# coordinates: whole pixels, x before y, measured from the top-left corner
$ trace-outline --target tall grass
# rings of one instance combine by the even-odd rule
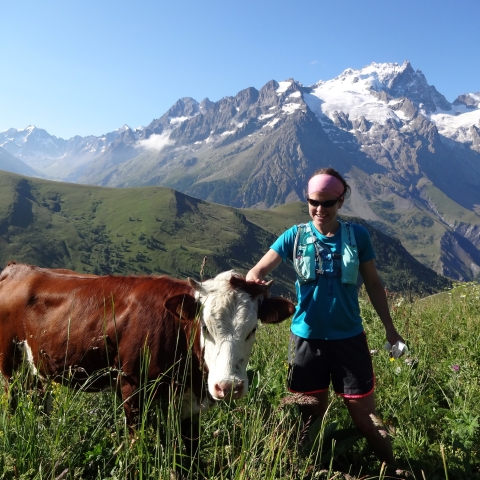
[[[179,399],[174,397],[160,406],[148,401],[155,385],[145,385],[145,397],[150,406],[134,435],[130,435],[125,421],[122,402],[111,392],[92,394],[53,385],[53,412],[47,416],[41,399],[24,385],[21,374],[14,380],[11,391],[15,390],[17,408],[13,412],[5,394],[1,398],[0,421],[0,479],[91,479],[196,478],[221,479],[387,478],[393,472],[380,464],[363,439],[358,440],[343,402],[332,394],[330,406],[323,426],[318,426],[318,447],[309,456],[297,449],[300,422],[296,407],[286,389],[288,322],[280,325],[265,325],[258,329],[257,339],[249,366],[251,383],[248,395],[240,401],[222,404],[200,416],[201,433],[198,459],[190,460],[183,447],[177,410]],[[480,285],[471,283],[457,286],[451,291],[428,299],[410,301],[400,297],[389,297],[396,326],[407,340],[409,351],[406,356],[393,361],[383,347],[385,341],[383,328],[366,296],[361,295],[361,305],[376,375],[376,397],[379,416],[383,418],[393,441],[394,452],[404,476],[417,479],[480,479]]]

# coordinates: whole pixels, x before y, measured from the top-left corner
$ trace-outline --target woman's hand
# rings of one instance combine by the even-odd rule
[[[277,266],[282,262],[282,258],[274,250],[270,249],[254,267],[248,272],[246,276],[246,280],[254,282],[258,284],[263,284],[267,283],[263,278],[267,275]]]
[[[389,343],[393,346],[394,345],[399,341],[405,344],[406,343],[402,336],[398,333],[394,326],[393,325],[385,328],[386,332],[386,338]]]

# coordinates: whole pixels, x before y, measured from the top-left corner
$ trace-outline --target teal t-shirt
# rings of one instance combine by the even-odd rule
[[[315,280],[302,284],[296,281],[297,303],[296,310],[292,320],[291,331],[296,335],[303,338],[332,340],[352,337],[362,332],[363,328],[358,299],[357,285],[351,284],[342,284],[340,276],[332,276],[319,274]],[[355,224],[350,224],[354,231],[360,264],[376,258],[369,234],[365,227]],[[294,244],[298,227],[295,225],[280,236],[271,247],[276,252],[282,257],[283,261],[292,261]],[[341,227],[332,237],[324,236],[313,227],[314,233],[323,244],[330,248],[332,253],[342,253]],[[335,260],[332,264],[332,273],[340,267],[341,260]]]

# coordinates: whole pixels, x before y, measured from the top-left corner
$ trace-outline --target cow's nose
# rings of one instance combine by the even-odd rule
[[[244,381],[240,380],[235,381],[229,380],[223,380],[217,383],[216,383],[214,388],[218,398],[222,399],[227,398],[238,399],[242,397],[244,388]]]

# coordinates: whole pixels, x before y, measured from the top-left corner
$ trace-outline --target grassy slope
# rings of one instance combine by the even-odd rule
[[[385,332],[371,304],[362,293],[360,303],[376,377],[376,403],[379,416],[386,422],[386,430],[392,438],[398,467],[410,473],[399,478],[438,480],[446,479],[471,480],[480,478],[480,404],[478,400],[480,393],[480,338],[478,334],[480,314],[480,285],[472,283],[460,286],[445,294],[419,301],[389,295],[394,322],[407,341],[409,352],[398,360],[391,360],[384,349]],[[392,471],[385,472],[364,440],[357,442],[350,417],[341,399],[331,392],[325,432],[320,433],[321,450],[315,450],[306,458],[298,453],[297,440],[301,423],[286,387],[287,369],[288,321],[278,325],[260,325],[249,366],[252,380],[248,395],[238,402],[222,403],[201,417],[200,456],[204,462],[203,468],[185,466],[184,478],[219,480],[229,479],[300,480],[307,478],[350,480],[391,478]],[[9,409],[6,395],[0,395],[0,478],[32,480],[60,478],[71,479],[126,480],[144,478],[177,478],[170,469],[182,461],[178,418],[172,402],[162,410],[151,407],[150,423],[142,424],[132,440],[125,426],[121,402],[109,392],[89,394],[53,385],[54,401],[52,415],[45,415],[39,398],[26,389],[21,377],[14,382],[17,406],[15,412]],[[327,435],[336,427],[337,439],[333,460],[331,453],[332,438]]]
[[[193,276],[198,278],[203,259],[206,255],[205,277],[213,276],[220,271],[235,268],[245,273],[263,254],[279,233],[293,224],[308,219],[304,204],[298,203],[284,205],[269,211],[237,209],[194,199],[168,188],[152,187],[117,189],[52,182],[0,172],[0,265],[4,266],[10,260],[35,264],[40,266],[69,268],[82,272],[127,274],[136,273],[164,273],[180,277]],[[435,275],[410,258],[398,243],[370,228],[378,257],[378,265],[387,286],[390,290],[406,289],[410,282],[412,290],[430,292],[443,285]],[[294,277],[291,267],[283,265],[275,271],[276,293],[292,293]]]
[[[62,267],[84,272],[125,274],[140,273],[164,273],[180,277],[199,276],[203,258],[207,255],[207,263],[204,271],[205,277],[213,276],[220,271],[235,268],[245,272],[252,266],[259,253],[265,251],[274,239],[274,235],[251,223],[236,209],[197,200],[166,188],[158,187],[146,187],[131,189],[113,189],[28,179],[0,172],[0,263],[3,267],[10,260],[35,264],[47,267]],[[280,279],[276,290],[287,293],[291,283]]]

